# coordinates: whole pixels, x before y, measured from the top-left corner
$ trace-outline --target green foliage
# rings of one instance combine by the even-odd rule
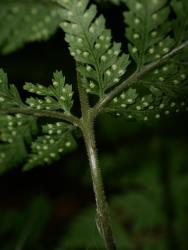
[[[48,201],[43,197],[34,198],[27,208],[20,211],[10,210],[5,210],[7,211],[1,210],[0,213],[0,225],[1,223],[0,232],[0,236],[1,248],[2,250],[19,249],[19,250],[24,249],[43,249],[39,247],[39,240],[46,226],[49,221],[50,213],[50,206]]]
[[[118,249],[123,250],[134,250],[138,249],[145,250],[167,250],[168,234],[166,212],[166,203],[170,201],[165,199],[164,186],[166,183],[161,176],[161,172],[167,167],[170,186],[175,212],[171,222],[175,229],[175,237],[179,246],[178,250],[186,250],[188,245],[186,232],[187,224],[187,203],[186,194],[188,189],[187,154],[186,146],[182,142],[173,139],[167,143],[162,140],[154,145],[151,140],[148,145],[141,143],[144,145],[148,155],[144,160],[139,158],[136,162],[140,162],[141,166],[134,166],[135,156],[137,149],[128,147],[117,151],[115,157],[110,153],[106,159],[111,162],[111,167],[102,160],[106,179],[116,187],[120,192],[110,198],[112,221],[115,237]],[[41,198],[31,203],[30,208],[19,212],[11,211],[0,211],[0,220],[1,224],[0,231],[0,245],[2,250],[9,250],[19,246],[24,250],[27,249],[47,249],[48,238],[41,242],[41,235],[43,235],[46,224],[49,220],[49,203]],[[65,233],[59,237],[55,243],[56,247],[51,245],[49,249],[59,250],[70,249],[104,249],[102,241],[97,231],[95,211],[94,207],[90,207],[79,212],[77,216],[72,218],[72,222],[65,229]],[[162,148],[165,148],[167,155],[167,164],[163,165],[163,161],[160,156]],[[9,236],[9,241],[5,240],[7,235]],[[128,155],[125,159],[125,153]],[[129,156],[132,160],[130,162]]]
[[[152,121],[173,114],[188,110],[186,98],[188,92],[187,83],[187,60],[181,55],[171,60],[166,64],[145,75],[140,80],[135,81],[134,88],[128,88],[119,96],[114,98],[110,104],[105,110],[109,112],[112,112],[118,116],[122,114],[126,119],[134,119],[144,122]],[[130,54],[135,61],[139,70],[150,62],[154,62],[170,51],[175,44],[174,39],[170,35],[172,24],[169,20],[170,7],[167,4],[167,0],[155,0],[151,1],[145,0],[135,2],[130,0],[124,2],[130,10],[125,12],[124,16],[126,25],[129,25],[126,29],[126,36],[130,42],[129,47]],[[182,8],[183,4],[179,2],[178,4],[173,3],[174,9],[180,12],[177,5]],[[180,21],[177,20],[173,22],[176,26],[175,30],[179,30],[177,26]],[[186,27],[184,27],[180,29],[182,34],[186,33],[182,29]],[[184,54],[188,54],[186,50]]]
[[[68,42],[71,54],[78,63],[78,70],[82,77],[82,84],[88,93],[96,94],[102,97],[107,89],[118,83],[121,78],[125,73],[128,65],[129,64],[128,55],[121,53],[121,44],[112,42],[111,32],[105,28],[105,18],[101,15],[96,17],[97,13],[95,4],[88,7],[89,0],[73,1],[75,0],[68,1],[60,0],[58,1],[63,8],[59,11],[60,15],[64,21],[61,25],[66,34],[65,40]]]
[[[29,156],[29,160],[28,161],[24,167],[24,170],[27,170],[31,168],[39,165],[50,164],[54,161],[60,158],[61,155],[68,152],[73,149],[74,149],[76,144],[71,132],[73,130],[73,126],[67,125],[66,123],[58,122],[55,124],[48,124],[44,126],[43,127],[43,133],[46,135],[40,136],[38,137],[36,141],[32,142],[32,152]]]
[[[77,69],[79,73],[79,84],[82,84],[88,93],[99,95],[100,99],[107,90],[120,82],[125,73],[129,63],[128,56],[122,53],[120,47],[120,43],[112,43],[111,31],[105,28],[105,20],[102,15],[98,16],[95,5],[89,5],[89,0],[73,1],[59,0],[56,12],[60,19],[61,25],[65,32],[65,39],[68,43],[71,54],[77,62]],[[127,118],[145,122],[158,119],[167,116],[171,113],[177,113],[182,110],[187,110],[187,105],[185,99],[188,88],[186,83],[187,77],[187,66],[185,58],[176,57],[165,65],[145,75],[135,83],[133,87],[123,92],[110,103],[106,109],[107,112],[115,113],[118,117],[121,113]],[[130,53],[135,61],[139,70],[147,63],[156,61],[171,50],[178,36],[182,38],[179,41],[184,39],[183,35],[186,28],[186,21],[184,26],[180,13],[183,8],[187,6],[184,1],[173,1],[172,5],[177,17],[172,23],[169,20],[170,7],[166,0],[142,0],[135,2],[129,0],[124,2],[130,10],[125,12],[125,21],[128,26],[126,29],[126,36],[130,42],[129,47]],[[35,85],[28,83],[23,87],[30,92],[44,97],[43,99],[34,97],[28,98],[26,102],[33,108],[40,110],[62,110],[66,113],[69,114],[73,104],[72,98],[73,94],[71,85],[65,84],[65,80],[61,72],[54,73],[53,86],[45,87],[39,84]],[[1,103],[7,106],[8,102],[4,103],[4,95],[11,100],[11,106],[15,101],[15,104],[21,105],[21,101],[18,93],[14,86],[10,84],[10,89],[2,90]],[[181,35],[175,34],[176,39],[170,36],[173,25],[177,30],[181,30]],[[181,29],[177,29],[177,25],[180,25]],[[4,81],[6,87],[6,78]]]
[[[18,166],[19,163],[23,162],[27,155],[27,151],[26,146],[32,142],[32,138],[37,132],[36,118],[26,116],[19,114],[14,115],[16,116],[6,115],[8,116],[2,115],[0,115],[0,143],[1,141],[0,148],[0,171],[1,173],[8,170],[9,168],[13,167]]]
[[[37,127],[37,119],[32,116],[23,115],[19,113],[15,115],[0,115],[0,139],[2,143],[0,146],[1,151],[0,154],[0,172],[5,171],[14,166],[16,166],[24,160],[26,160],[24,168],[26,170],[38,165],[49,164],[58,159],[62,153],[66,153],[75,148],[75,142],[71,133],[73,131],[74,127],[65,123],[59,122],[52,124],[43,125],[43,136],[38,135],[36,141],[33,141],[34,137],[39,131]],[[36,85],[29,83],[24,84],[24,89],[34,94],[44,96],[44,100],[37,98],[30,97],[26,101],[33,109],[40,110],[42,109],[47,110],[57,110],[62,109],[64,113],[69,114],[73,103],[72,100],[72,86],[65,84],[65,80],[61,71],[57,71],[54,73],[53,84],[48,87],[38,84]],[[0,106],[2,109],[18,107],[28,110],[28,106],[22,102],[21,98],[15,86],[8,84],[8,80],[6,75],[1,69],[0,74],[0,99],[1,101]],[[28,148],[31,144],[32,149],[30,155]]]
[[[187,204],[186,193],[188,188],[187,155],[186,150],[188,146],[181,142],[173,139],[168,142],[163,141],[154,142],[150,141],[148,145],[144,143],[141,144],[144,148],[143,152],[147,152],[147,156],[140,157],[136,160],[135,157],[141,149],[136,147],[125,147],[112,154],[102,155],[102,165],[105,178],[109,187],[119,191],[119,193],[110,198],[110,205],[115,237],[118,249],[129,249],[133,250],[137,249],[146,250],[166,250],[169,238],[168,231],[168,222],[166,208],[169,204],[169,197],[165,197],[165,186],[168,185],[172,196],[171,197],[174,207],[169,208],[175,210],[174,216],[171,220],[171,226],[174,227],[174,236],[177,241],[180,250],[187,249],[188,244],[186,231],[187,225]],[[62,240],[62,247],[57,250],[63,249],[64,243],[68,244],[75,244],[73,249],[81,249],[86,247],[103,249],[98,240],[99,239],[94,230],[95,217],[94,216],[94,209],[89,208],[76,217],[70,227],[67,233]],[[161,161],[161,154],[164,147],[168,158],[163,167],[163,160]],[[167,168],[169,183],[167,183],[162,174]],[[90,235],[84,238],[84,233],[88,234],[90,231]]]
[[[117,5],[120,4],[120,0],[96,0],[97,3],[102,4],[112,3]]]
[[[115,237],[118,249],[124,250],[125,249],[130,250],[134,250],[138,248],[145,250],[146,249],[151,249],[159,250],[166,249],[165,244],[166,244],[165,235],[163,235],[165,221],[162,210],[157,206],[156,202],[142,194],[131,192],[128,194],[117,195],[113,200],[112,198],[111,207],[113,208],[112,217],[112,223]],[[94,209],[89,208],[82,212],[78,217],[74,219],[67,233],[63,238],[61,243],[57,250],[66,249],[81,249],[85,247],[90,248],[95,248],[104,249],[102,242],[95,228],[95,213]],[[155,231],[157,235],[157,231],[161,232],[161,236],[155,236]],[[131,225],[131,230],[129,229],[129,225]]]
[[[47,40],[56,30],[59,24],[60,20],[57,12],[58,6],[52,1],[48,1],[44,0],[40,1],[34,0],[27,0],[23,1],[17,0],[1,0],[0,3],[0,50],[4,53],[8,53],[13,51],[23,46],[27,42],[37,41],[42,40]]]
[[[61,19],[58,14],[59,6],[52,0],[41,0],[40,2],[36,0],[24,0],[26,1],[18,0],[1,0],[0,3],[0,51],[3,53],[10,53],[22,47],[27,43],[36,41],[47,40],[53,35],[58,28]],[[110,2],[117,4],[120,1],[116,0],[111,0]],[[108,1],[101,1],[101,0],[97,2],[100,4],[108,2]]]
[[[95,219],[95,212],[93,208],[89,209],[88,209],[81,214],[76,218],[74,219],[72,224],[65,237],[63,237],[62,241],[61,239],[59,245],[56,250],[67,249],[77,249],[85,247],[88,248],[95,247],[93,246],[99,247],[103,247],[102,239],[100,237],[97,231]]]
[[[18,91],[14,85],[9,85],[8,82],[7,76],[3,70],[1,68],[0,70],[0,106],[1,108],[6,107],[22,106],[22,102],[19,94]]]
[[[93,207],[89,208],[84,211],[73,220],[73,222],[67,232],[65,236],[60,241],[59,245],[56,250],[69,249],[78,249],[89,248],[104,249],[102,239],[99,235],[96,226],[95,210]],[[117,245],[118,249],[133,249],[132,246],[131,242],[128,236],[125,235],[123,228],[115,219],[113,223],[114,234],[116,235]]]
[[[172,0],[171,3],[173,9],[176,15],[176,19],[173,24],[174,28],[173,30],[175,34],[176,42],[179,43],[185,39],[187,39],[188,38],[187,31],[188,25],[188,21],[186,17],[187,17],[188,9],[188,2],[185,0]]]
[[[32,93],[46,97],[44,99],[44,100],[38,98],[34,98],[32,97],[26,100],[30,107],[38,109],[57,110],[62,109],[64,112],[69,114],[73,104],[72,98],[73,94],[71,85],[65,84],[65,79],[61,71],[56,71],[54,74],[53,83],[53,87],[51,84],[48,88],[40,84],[35,85],[31,83],[26,83],[23,88],[31,93]]]
[[[128,6],[129,10],[125,12],[124,16],[126,25],[129,25],[126,29],[126,35],[128,39],[131,43],[129,45],[129,51],[132,57],[137,64],[139,68],[144,64],[158,59],[163,55],[170,51],[174,44],[173,39],[170,38],[169,33],[171,29],[171,25],[168,19],[169,14],[170,10],[168,5],[167,7],[167,0],[138,0],[140,1],[125,0],[124,3]]]
[[[29,41],[46,39],[54,32],[59,22],[65,33],[65,39],[69,45],[70,53],[76,61],[77,79],[77,84],[82,85],[86,93],[79,91],[81,106],[82,117],[77,117],[70,113],[73,106],[73,95],[72,86],[65,83],[65,79],[61,71],[56,71],[51,85],[47,87],[40,84],[26,83],[23,88],[34,95],[26,99],[26,105],[22,100],[15,86],[8,84],[7,75],[0,69],[0,108],[3,113],[15,113],[15,115],[0,115],[0,168],[1,172],[21,162],[27,158],[24,169],[27,170],[39,165],[50,164],[55,160],[59,159],[62,153],[66,153],[75,147],[75,143],[72,133],[77,126],[82,130],[87,145],[87,140],[94,144],[91,128],[98,111],[105,111],[119,115],[123,114],[127,118],[145,122],[185,110],[188,111],[186,99],[187,93],[187,49],[172,58],[168,53],[172,53],[172,49],[187,37],[185,33],[188,27],[185,13],[187,6],[185,0],[180,1],[176,0],[172,1],[171,7],[167,0],[127,0],[123,1],[129,9],[124,14],[126,25],[126,37],[129,42],[129,52],[135,63],[130,66],[137,68],[134,74],[128,78],[127,68],[130,62],[128,55],[122,52],[120,43],[112,42],[111,30],[106,29],[105,18],[97,13],[96,6],[89,4],[89,0],[56,0],[59,4],[43,1],[33,1],[16,4],[11,0],[7,5],[2,1],[3,8],[0,9],[0,27],[4,27],[0,30],[0,45],[4,52],[9,52]],[[118,218],[113,220],[118,249],[164,250],[168,238],[162,197],[161,197],[163,185],[159,180],[159,171],[147,168],[146,172],[144,168],[135,176],[129,180],[123,177],[118,181],[117,188],[124,186],[122,193],[111,200],[113,217]],[[92,247],[93,243],[88,229],[96,224],[92,209],[85,212],[71,225],[67,235],[60,244],[58,249]],[[186,210],[184,200],[181,195],[187,188],[187,176],[181,177],[176,171],[176,177],[170,176],[175,189],[172,194],[179,201],[176,208],[178,215],[175,222],[175,228],[180,229],[184,221]],[[22,224],[21,236],[18,235],[18,249],[22,249],[29,234],[35,239],[39,236],[32,236],[32,228],[35,222],[33,213],[39,210],[35,205],[31,210],[31,216],[25,226]],[[98,96],[100,100],[94,108],[88,106],[86,94],[93,94]],[[52,121],[44,121],[41,132],[37,127],[37,121],[35,115],[53,118]],[[186,247],[187,242],[181,230],[181,235],[177,234],[179,243]],[[94,244],[102,250],[103,244],[99,237],[95,236]],[[91,166],[94,160],[91,152],[90,159]],[[175,15],[176,19],[170,20],[170,14]],[[101,104],[108,104],[100,110]],[[173,33],[172,28],[178,30]],[[19,23],[20,30],[16,29]],[[64,121],[55,121],[59,118]],[[130,189],[130,183],[134,188]],[[152,162],[150,167],[154,167]]]
[[[36,127],[36,118],[24,116],[20,114],[13,116],[7,115],[9,116],[1,115],[0,118],[0,141],[3,142],[0,146],[1,151],[0,152],[0,172],[3,172],[7,170],[11,167],[16,166],[27,156],[26,143],[31,143],[32,139],[32,135],[36,133],[37,128]],[[6,75],[3,70],[0,70],[0,91],[1,89],[0,96],[0,104],[1,108],[4,108],[18,106],[23,106],[19,93],[14,85],[8,85],[8,80]],[[16,148],[16,154],[14,153]]]
[[[119,97],[115,97],[112,102],[106,110],[108,112],[113,112],[117,116],[122,115],[126,118],[130,120],[134,119],[141,122],[150,122],[155,120],[159,120],[162,116],[164,118],[172,114],[178,113],[181,111],[188,111],[187,105],[185,101],[180,101],[181,99],[176,102],[176,100],[168,98],[169,97],[164,95],[159,88],[160,83],[156,82],[157,87],[151,86],[150,87],[151,94],[141,96],[138,94],[136,89],[131,88],[127,91],[122,93]]]

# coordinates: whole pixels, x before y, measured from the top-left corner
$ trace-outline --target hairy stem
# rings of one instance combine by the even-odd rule
[[[83,120],[82,125],[82,130],[86,146],[90,166],[93,185],[96,203],[97,209],[96,207],[97,213],[97,223],[98,229],[104,241],[106,249],[109,250],[114,250],[116,249],[114,241],[112,232],[110,215],[109,213],[108,206],[105,195],[102,177],[98,159],[97,151],[96,147],[94,131],[92,119],[88,118],[87,121]]]
[[[6,108],[0,109],[0,114],[14,114],[18,113],[22,114],[35,116],[38,117],[45,117],[58,119],[63,120],[67,122],[69,122],[75,125],[75,126],[79,126],[79,119],[76,117],[72,115],[65,114],[61,112],[54,111],[38,110],[33,109],[29,108],[23,108],[17,107],[19,108]]]
[[[85,90],[82,86],[80,82],[80,77],[78,72],[77,76],[77,80],[81,109],[82,116],[80,119],[80,127],[82,131],[86,147],[90,167],[93,186],[95,197],[96,203],[97,221],[97,225],[99,232],[103,239],[107,250],[114,250],[116,249],[114,241],[112,232],[110,216],[104,190],[104,188],[101,171],[99,165],[94,130],[94,118],[92,115],[91,109],[89,105],[88,96]]]
[[[159,59],[154,62],[143,67],[141,71],[136,70],[131,76],[120,84],[115,87],[108,93],[97,103],[93,109],[93,115],[96,117],[111,100],[116,96],[136,82],[136,81],[140,79],[145,75],[155,69],[167,62],[169,59],[177,54],[185,48],[188,47],[188,41],[185,41],[185,42],[178,46],[168,53]]]

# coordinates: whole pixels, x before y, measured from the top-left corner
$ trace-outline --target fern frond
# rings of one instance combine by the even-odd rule
[[[50,164],[56,160],[58,160],[62,154],[69,152],[69,151],[74,149],[76,145],[75,141],[71,133],[73,129],[73,127],[65,123],[59,122],[55,123],[57,124],[48,124],[43,126],[43,131],[44,135],[39,137],[31,144],[32,150],[31,154],[30,154],[27,162],[24,167],[24,170],[28,170],[34,167],[39,165]]]
[[[1,166],[1,172],[23,161],[28,154],[25,145],[32,144],[32,152],[29,156],[29,160],[26,164],[24,168],[26,170],[38,165],[42,165],[46,163],[50,164],[53,161],[59,159],[62,152],[65,153],[69,151],[75,147],[75,142],[72,136],[71,132],[74,126],[64,123],[58,122],[55,124],[49,124],[43,127],[44,136],[40,136],[32,143],[33,136],[37,131],[36,118],[34,117],[35,109],[40,110],[63,110],[67,117],[71,117],[70,110],[73,104],[72,99],[73,94],[71,85],[66,84],[62,72],[58,71],[54,72],[53,84],[48,87],[38,84],[35,85],[27,82],[24,86],[25,89],[34,94],[44,97],[44,99],[30,97],[25,101],[33,108],[30,116],[18,114],[14,116],[8,115],[0,115],[0,139],[3,143],[1,146],[0,160]],[[1,69],[0,74],[1,85],[0,86],[0,98],[1,103],[0,108],[5,111],[9,107],[17,107],[17,112],[28,109],[27,105],[23,104],[16,88],[12,85],[8,85],[7,76]]]
[[[188,26],[188,21],[187,17],[188,9],[188,2],[185,0],[172,0],[171,3],[173,9],[175,13],[176,17],[175,21],[173,22],[174,28],[174,30],[173,28],[175,34],[176,42],[179,43],[183,41],[188,38],[187,32]]]
[[[174,60],[163,66],[155,70],[146,76],[141,80],[140,79],[139,84],[143,84],[141,85],[146,88],[152,90],[153,87],[158,89],[161,93],[165,95],[169,98],[173,98],[182,99],[186,100],[186,96],[188,92],[187,79],[187,66],[184,66],[182,61],[181,63],[180,58],[177,58],[177,62]]]
[[[126,29],[126,36],[130,42],[129,47],[129,51],[132,57],[136,63],[139,69],[145,64],[153,61],[160,58],[163,55],[170,51],[174,43],[173,39],[169,35],[171,28],[171,24],[168,20],[169,12],[170,10],[168,5],[167,7],[167,0],[140,0],[136,1],[128,0],[122,0],[128,7],[130,11],[126,11],[124,15],[126,25],[129,25]]]
[[[31,143],[33,135],[36,134],[37,130],[36,119],[32,117],[25,116],[20,114],[18,114],[14,116],[7,115],[9,116],[1,115],[0,118],[0,143],[1,141],[0,148],[0,171],[1,173],[7,170],[12,167],[16,166],[20,163],[25,159],[27,155],[26,144],[27,144]]]
[[[27,157],[27,153],[24,141],[23,142],[22,138],[15,138],[14,142],[12,143],[0,144],[0,174],[4,173],[4,172],[9,170],[14,167],[16,167],[21,163],[22,163],[25,158]]]
[[[4,53],[8,53],[13,51],[23,46],[27,42],[37,41],[42,40],[47,40],[55,32],[58,27],[60,20],[57,12],[58,8],[57,4],[56,4],[51,1],[44,1],[28,0],[24,1],[14,0],[1,0],[0,3],[0,50]]]
[[[19,114],[14,115],[16,116],[6,115],[0,115],[0,143],[1,141],[0,150],[1,148],[0,155],[0,172],[7,170],[23,161],[27,154],[26,145],[32,142],[32,137],[37,131],[36,119],[34,118]],[[0,109],[16,107],[23,107],[24,105],[22,101],[18,91],[14,85],[9,85],[8,82],[7,76],[4,71],[0,68]]]
[[[169,116],[171,114],[188,111],[187,94],[188,94],[187,77],[187,53],[185,50],[183,53],[168,61],[169,62],[158,68],[150,72],[134,83],[132,87],[127,90],[123,92],[118,96],[114,98],[110,104],[106,109],[106,111],[115,113],[117,115],[123,114],[127,119],[135,119],[139,121],[150,121],[157,120],[160,118]]]
[[[3,142],[7,142],[11,143],[14,142],[14,138],[21,135],[25,140],[28,144],[29,143],[32,141],[31,133],[32,134],[36,133],[37,129],[36,124],[36,120],[34,117],[22,115],[21,114],[17,114],[14,116],[10,115],[4,116],[6,115],[1,115],[0,117],[0,121],[1,137],[0,137]],[[29,127],[30,129],[30,130],[28,129]]]
[[[61,71],[57,71],[54,73],[53,84],[48,87],[38,84],[35,85],[31,83],[26,83],[23,88],[31,93],[33,93],[42,96],[44,96],[44,99],[35,98],[31,97],[26,100],[30,107],[35,108],[39,110],[41,109],[52,110],[63,110],[64,112],[69,114],[73,104],[72,98],[73,94],[71,85],[65,84],[65,79]]]
[[[111,32],[105,28],[105,20],[102,15],[98,16],[95,4],[88,7],[89,0],[72,0],[68,1],[64,0],[56,0],[63,7],[59,12],[63,21],[61,25],[66,34],[65,38],[69,45],[71,54],[79,64],[78,69],[83,79],[82,83],[87,92],[98,95],[102,97],[107,89],[119,82],[120,78],[125,74],[128,63],[129,65],[128,55],[121,53],[121,44],[112,42]]]
[[[8,81],[7,75],[1,68],[0,70],[0,108],[7,107],[14,107],[23,106],[23,104],[20,96],[18,91],[15,86],[11,84],[9,86]]]
[[[163,95],[159,89],[151,86],[151,93],[147,95],[138,96],[136,89],[132,89],[130,88],[127,92],[123,92],[119,97],[115,97],[109,106],[105,111],[112,112],[117,116],[124,115],[128,119],[135,119],[141,122],[148,122],[159,119],[163,117],[170,116],[168,115],[178,113],[181,111],[188,111],[188,106],[186,102],[178,100],[178,103],[176,100],[168,98],[167,96]]]

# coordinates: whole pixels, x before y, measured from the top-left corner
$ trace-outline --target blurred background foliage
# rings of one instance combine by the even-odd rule
[[[187,130],[188,124],[187,113],[175,114],[167,120],[161,120],[154,124],[146,125],[127,122],[121,118],[116,118],[106,115],[100,116],[96,124],[98,148],[105,185],[111,209],[113,228],[119,250],[188,250],[187,234],[188,230],[188,201],[187,197],[188,187],[188,134]],[[5,250],[66,250],[103,249],[103,244],[96,227],[94,200],[86,154],[82,139],[80,139],[78,149],[49,167],[37,168],[27,172],[21,172],[20,166],[0,176],[0,249]],[[63,32],[57,29],[57,21],[54,21],[54,26],[46,37],[32,40],[47,40],[47,41],[28,43],[23,47],[24,41],[32,41],[27,37],[20,39],[18,44],[11,44],[14,29],[6,33],[6,38],[1,45],[0,65],[8,74],[10,81],[16,84],[20,91],[25,81],[38,82],[49,85],[53,70],[62,69],[68,82],[74,83],[75,77],[75,68],[73,60],[69,54]],[[104,13],[107,18],[107,25],[112,28],[114,36],[117,41],[123,41],[122,6],[99,5],[100,11]],[[3,19],[3,8],[0,8],[0,24]],[[9,3],[17,3],[20,1],[13,0]],[[0,5],[7,1],[0,0]],[[108,1],[97,1],[102,3]],[[13,51],[19,47],[21,49]],[[12,52],[8,54],[4,52]]]

